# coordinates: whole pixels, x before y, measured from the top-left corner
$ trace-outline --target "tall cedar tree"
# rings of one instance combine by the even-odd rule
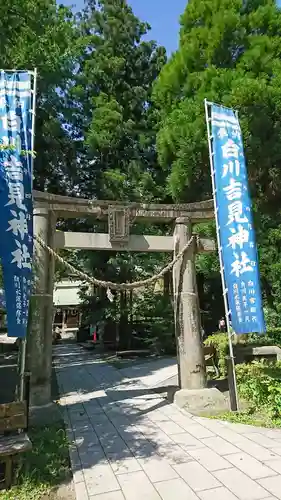
[[[97,2],[89,0],[82,16],[80,24],[82,37],[85,41],[84,51],[80,59],[71,98],[76,108],[73,115],[76,137],[81,139],[82,148],[80,161],[79,190],[85,196],[95,196],[106,199],[137,200],[154,200],[162,197],[163,173],[157,167],[157,160],[155,144],[157,120],[157,114],[151,104],[152,85],[166,60],[165,49],[157,46],[155,42],[141,40],[149,29],[149,25],[136,18],[125,0],[101,0]]]
[[[270,304],[280,309],[281,303],[280,271],[281,267],[281,168],[281,16],[281,11],[273,0],[190,0],[182,16],[179,47],[161,73],[154,90],[155,101],[161,108],[162,122],[157,139],[160,163],[168,178],[167,189],[176,201],[193,201],[211,197],[210,172],[203,98],[238,109],[243,134],[250,186],[256,212],[256,224],[261,257],[261,269],[265,291]]]

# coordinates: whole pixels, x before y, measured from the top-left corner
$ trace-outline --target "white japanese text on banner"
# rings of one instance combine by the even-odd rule
[[[251,203],[248,189],[247,174],[244,155],[240,125],[237,117],[233,110],[211,103],[211,123],[213,158],[213,169],[218,225],[225,282],[227,290],[228,303],[231,316],[232,327],[236,333],[241,334],[252,332],[265,333],[265,328],[259,276],[258,259],[252,218]]]
[[[6,302],[8,329],[8,336],[24,338],[27,330],[28,310],[31,285],[31,270],[33,246],[32,191],[32,174],[31,170],[32,164],[31,150],[32,140],[32,118],[31,75],[27,72],[10,72],[0,71],[0,204],[1,208],[0,229],[0,236],[1,240],[0,251],[3,273]]]

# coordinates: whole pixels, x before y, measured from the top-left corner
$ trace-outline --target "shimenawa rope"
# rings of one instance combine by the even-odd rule
[[[110,290],[115,290],[120,291],[131,290],[144,287],[149,285],[157,281],[165,275],[169,271],[174,267],[178,260],[180,260],[196,238],[197,237],[193,235],[182,249],[169,264],[165,266],[162,270],[151,277],[140,281],[129,283],[120,283],[120,284],[109,281],[100,280],[94,277],[89,276],[82,271],[76,268],[71,264],[64,259],[56,252],[44,242],[40,236],[34,234],[34,239],[58,261],[76,275],[77,275],[84,280],[98,287],[104,288],[108,290],[108,295],[111,293]]]

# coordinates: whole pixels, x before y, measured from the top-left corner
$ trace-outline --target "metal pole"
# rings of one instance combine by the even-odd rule
[[[229,108],[223,105],[212,101],[208,101],[206,98],[204,101],[206,103],[205,106],[207,103],[207,106],[216,105],[225,109],[229,109]],[[238,111],[234,109],[234,111],[237,115]]]
[[[33,75],[33,87],[32,94],[33,92],[32,113],[32,120],[31,153],[31,177],[32,189],[33,187],[33,168],[34,160],[33,156],[34,150],[35,130],[36,102],[37,75],[37,68],[35,67],[34,72],[28,72]],[[21,343],[21,350],[20,373],[20,390],[19,397],[20,401],[24,401],[25,395],[25,374],[26,354],[26,350],[27,342],[25,337]]]
[[[33,180],[34,160],[33,156],[34,152],[35,134],[35,128],[36,108],[36,102],[37,82],[37,68],[35,68],[33,74],[33,89],[32,94],[33,92],[32,112],[32,127],[31,148],[31,152],[32,150],[31,159],[31,174],[32,190],[33,188]]]
[[[24,401],[25,395],[25,369],[26,349],[26,338],[23,338],[21,342],[21,351],[20,370],[20,384],[19,399],[20,401]]]
[[[11,73],[15,72],[20,73],[24,72],[25,73],[32,74],[33,76],[34,72],[26,69],[20,69],[22,70],[16,69],[1,69],[0,71],[6,73],[11,72]]]
[[[216,233],[218,245],[218,249],[220,266],[220,270],[223,294],[224,305],[226,317],[227,332],[228,336],[229,350],[229,356],[231,365],[232,377],[232,381],[229,380],[229,385],[231,408],[232,411],[239,411],[238,398],[237,385],[236,380],[235,365],[233,351],[232,339],[232,335],[229,317],[229,312],[227,296],[227,290],[225,282],[224,269],[221,250],[221,246],[219,229],[218,212],[215,193],[216,189],[215,187],[214,170],[213,159],[212,138],[210,130],[210,119],[208,110],[208,106],[211,104],[205,98],[204,102],[207,128],[209,151],[211,171],[212,188],[214,204],[215,213],[216,229]]]

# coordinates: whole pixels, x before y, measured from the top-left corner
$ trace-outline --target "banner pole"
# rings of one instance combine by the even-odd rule
[[[31,148],[32,153],[31,158],[31,174],[32,190],[33,188],[33,179],[34,161],[33,154],[34,154],[35,134],[35,129],[36,109],[36,103],[37,83],[37,68],[35,68],[33,74],[33,91],[32,112],[32,127]]]
[[[33,72],[29,72],[33,75],[33,88],[32,92],[33,96],[32,105],[32,120],[31,153],[31,178],[32,190],[33,188],[33,170],[34,160],[33,153],[34,155],[35,132],[36,105],[37,80],[37,68],[35,68]],[[19,397],[20,401],[24,401],[25,397],[25,370],[26,362],[27,340],[26,336],[21,343],[21,349],[20,372],[20,386]]]
[[[26,338],[23,338],[21,342],[21,347],[20,366],[20,382],[19,399],[20,401],[24,401],[25,395],[24,385],[25,379],[25,370],[26,350]]]
[[[210,128],[210,120],[208,108],[210,104],[205,98],[204,102],[206,119],[208,140],[210,163],[211,170],[212,190],[214,205],[216,228],[216,233],[218,245],[218,249],[220,266],[220,270],[222,286],[227,329],[229,348],[229,360],[228,379],[231,410],[234,411],[239,411],[237,386],[235,368],[235,364],[233,351],[232,336],[229,314],[229,310],[227,296],[227,290],[225,282],[223,261],[222,259],[220,235],[219,230],[218,211],[215,193],[216,189],[215,185],[214,172],[213,157],[212,138]]]

